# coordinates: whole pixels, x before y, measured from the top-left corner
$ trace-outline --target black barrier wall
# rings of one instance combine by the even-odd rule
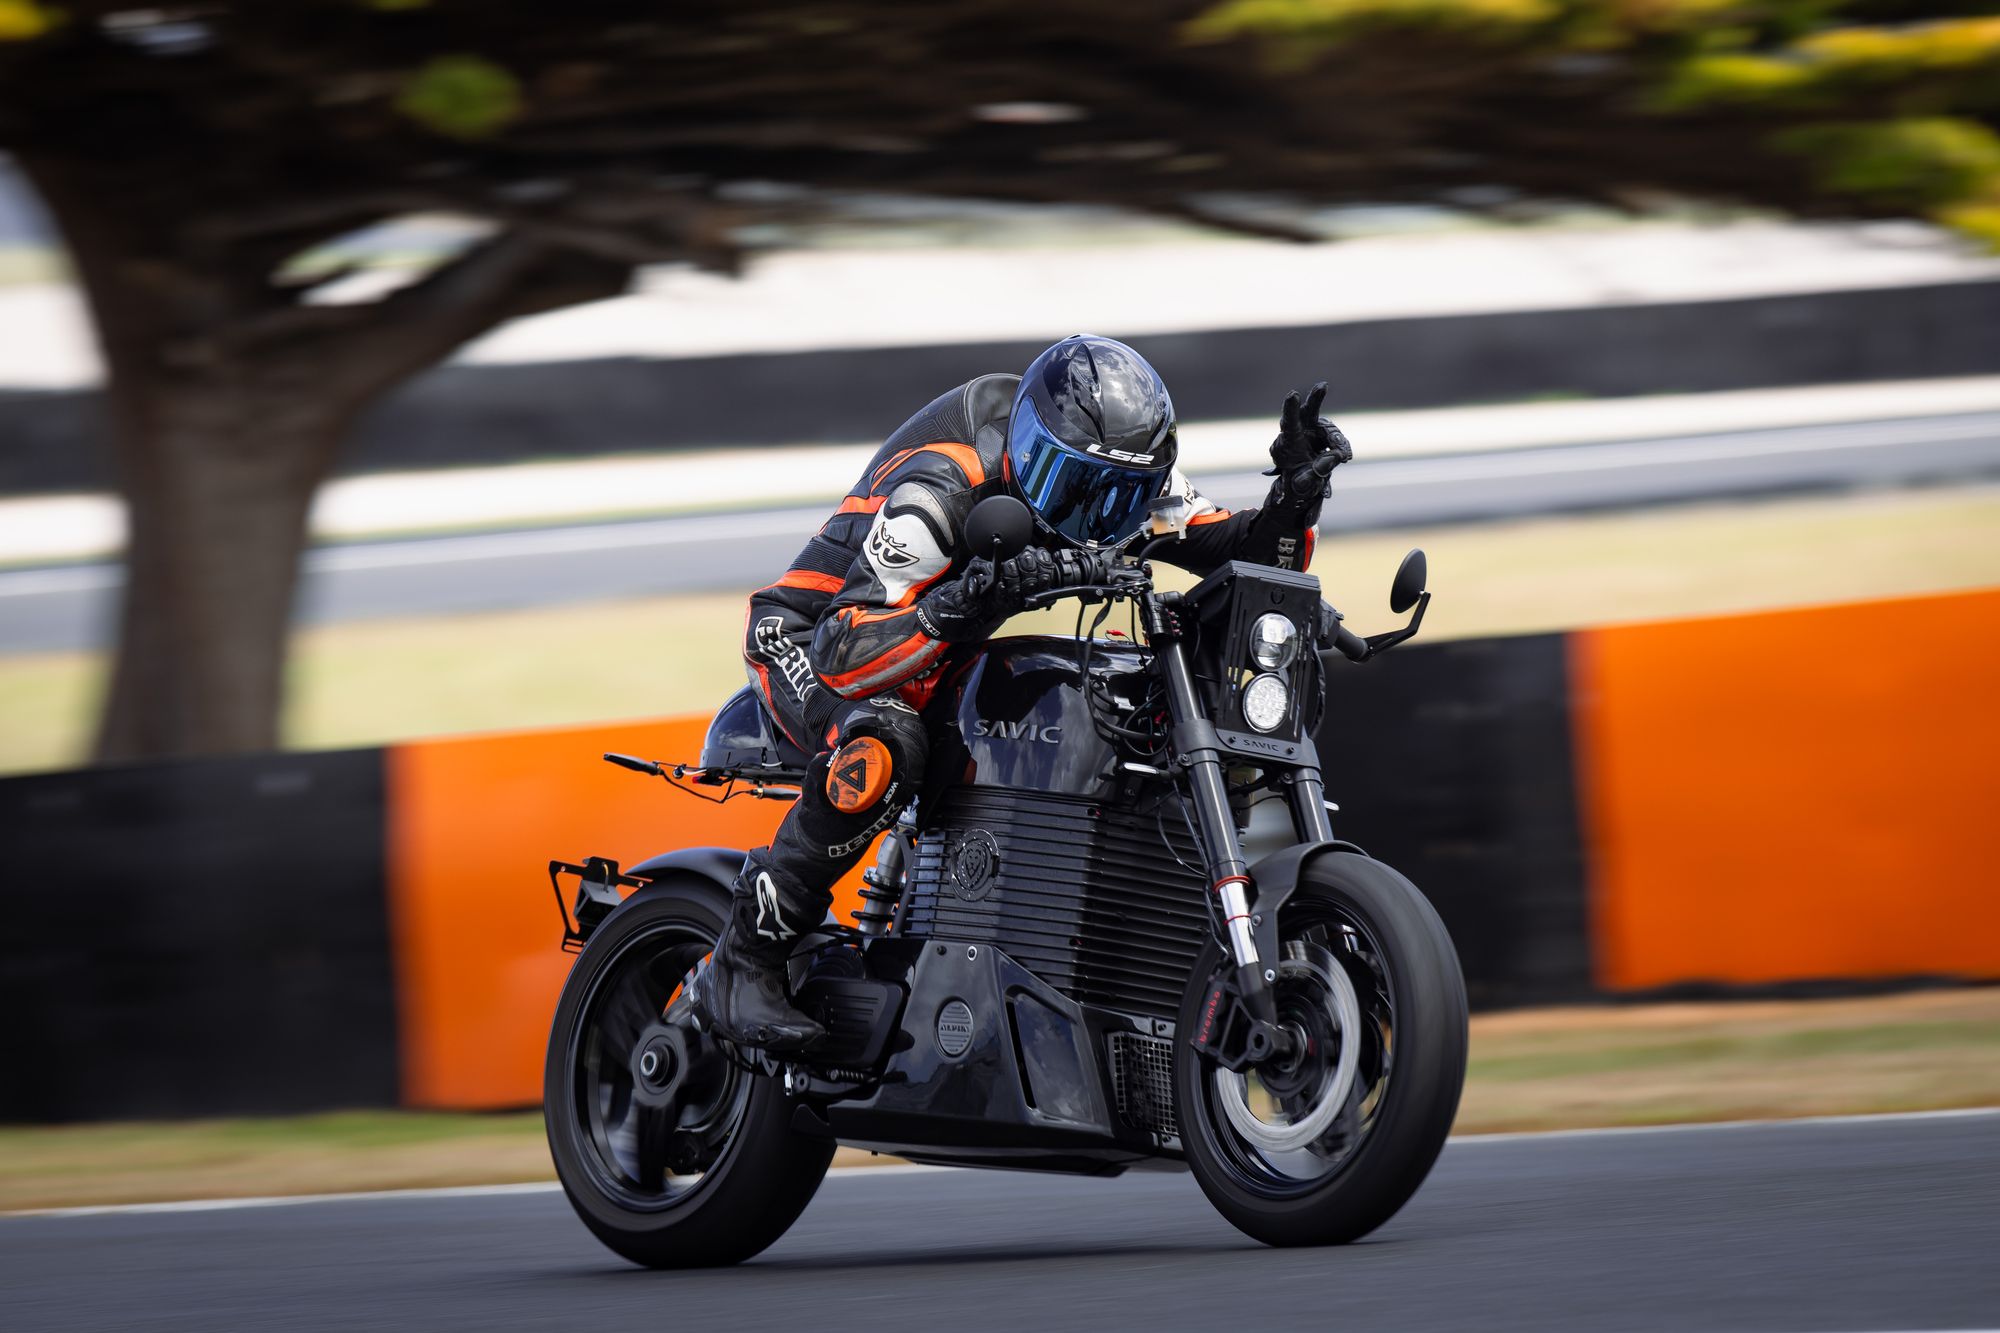
[[[306,1111],[330,1107],[396,1104],[398,1061],[391,951],[384,896],[382,755],[377,750],[196,761],[0,780],[0,842],[7,870],[0,902],[0,1119],[44,1121]]]
[[[1342,807],[1333,817],[1336,832],[1407,875],[1435,904],[1457,947],[1474,1009],[1584,998],[1592,987],[1585,884],[1569,706],[1566,636],[1553,634],[1408,646],[1360,666],[1328,660],[1327,710],[1317,737],[1328,797]]]
[[[1132,337],[1168,380],[1183,420],[1266,418],[1299,382],[1326,376],[1339,411],[1430,407],[1557,394],[1596,397],[2000,372],[2000,281],[1741,299],[1143,335]],[[417,379],[364,418],[340,465],[351,472],[734,444],[879,441],[931,395],[979,374],[1021,369],[1043,348],[1038,340],[673,359],[614,358],[534,365],[448,366]],[[104,488],[110,481],[96,394],[0,390],[0,491]]]

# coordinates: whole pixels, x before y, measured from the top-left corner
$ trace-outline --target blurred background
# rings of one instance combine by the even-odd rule
[[[773,811],[711,811],[594,762],[605,748],[693,760],[705,714],[739,685],[744,596],[782,571],[882,438],[932,396],[1080,330],[1127,339],[1163,371],[1182,415],[1183,469],[1223,504],[1255,504],[1281,399],[1321,378],[1357,458],[1336,475],[1313,572],[1363,633],[1389,627],[1386,585],[1404,549],[1427,548],[1436,600],[1419,645],[1334,677],[1323,750],[1341,833],[1409,872],[1445,912],[1478,1007],[1464,1132],[1980,1106],[2000,1101],[1999,927],[1992,897],[2000,701],[2000,20],[1954,1],[1234,0],[1138,5],[487,5],[461,0],[305,0],[144,8],[0,0],[0,772],[0,842],[13,869],[0,937],[2,1207],[545,1178],[536,1103],[543,1032],[565,964],[543,862],[758,838]]]

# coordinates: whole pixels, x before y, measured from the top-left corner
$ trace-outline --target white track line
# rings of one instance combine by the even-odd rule
[[[342,1202],[391,1201],[472,1198],[555,1193],[560,1187],[555,1181],[510,1184],[211,1199],[82,1206],[0,1212],[0,1219],[207,1212]],[[1746,1120],[1453,1136],[1450,1147],[1536,1140],[1546,1141],[1723,1130],[1770,1129],[1975,1118],[2000,1116],[2000,1106],[1942,1110],[1822,1116],[1777,1120]],[[938,1165],[903,1163],[833,1168],[828,1174],[830,1180],[927,1174],[962,1169]]]
[[[21,1210],[4,1214],[0,1217],[82,1217],[122,1214],[160,1214],[222,1211],[342,1202],[470,1198],[544,1194],[559,1191],[560,1185],[553,1181],[474,1186],[421,1188],[333,1193],[205,1199]]]
[[[2000,1116],[2000,1105],[1923,1111],[1828,1115],[1762,1120],[1737,1120],[1538,1131],[1525,1131],[1453,1135],[1448,1146],[1468,1146],[1519,1141],[1654,1135],[1719,1130],[1737,1130],[1850,1125],[1888,1122],[1982,1118]]]
[[[556,1180],[505,1184],[380,1190],[276,1196],[259,1196],[65,1207],[0,1212],[0,1217],[83,1217],[104,1215],[208,1212],[325,1203],[449,1199],[555,1193],[561,1189]],[[895,1176],[938,1172],[954,1169],[944,1166],[909,1163],[887,1163],[883,1165],[838,1167],[829,1171],[828,1179],[852,1176]]]

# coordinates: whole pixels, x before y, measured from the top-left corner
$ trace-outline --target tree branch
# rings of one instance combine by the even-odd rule
[[[388,190],[326,197],[287,199],[238,211],[212,214],[194,223],[188,231],[193,242],[224,247],[255,240],[335,237],[378,223],[384,219],[442,208],[439,194],[407,190]]]
[[[457,348],[506,321],[566,305],[613,297],[626,290],[633,265],[555,250],[531,236],[509,231],[479,244],[422,279],[370,305],[341,308],[353,313],[349,321],[329,328],[327,341],[338,340],[339,349],[321,345],[294,351],[312,357],[329,391],[358,404],[448,357]]]

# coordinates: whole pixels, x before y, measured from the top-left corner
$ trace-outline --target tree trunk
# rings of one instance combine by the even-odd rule
[[[119,384],[113,397],[136,401],[116,415],[143,420],[141,430],[121,429],[117,454],[128,504],[129,538],[118,647],[96,746],[99,761],[275,748],[293,595],[312,499],[335,453],[344,422],[309,401],[276,406],[216,385]]]
[[[631,262],[551,249],[535,238],[503,233],[446,262],[420,280],[364,307],[314,306],[272,281],[270,267],[304,240],[264,247],[213,240],[218,219],[198,212],[203,190],[191,180],[185,190],[194,212],[182,218],[147,216],[126,207],[110,179],[93,177],[90,163],[21,160],[61,228],[88,299],[106,366],[113,454],[128,513],[127,573],[116,658],[95,752],[104,761],[267,749],[276,746],[292,600],[314,492],[328,474],[348,425],[368,403],[504,320],[620,293],[630,277]]]
[[[128,540],[117,649],[94,751],[100,762],[255,750],[275,747],[293,591],[314,491],[330,469],[355,398],[307,357],[230,355],[213,335],[234,316],[228,285],[173,248],[174,220],[132,216],[114,194],[58,164],[29,158],[22,162],[60,226],[89,305],[105,364],[111,452],[128,514]]]

